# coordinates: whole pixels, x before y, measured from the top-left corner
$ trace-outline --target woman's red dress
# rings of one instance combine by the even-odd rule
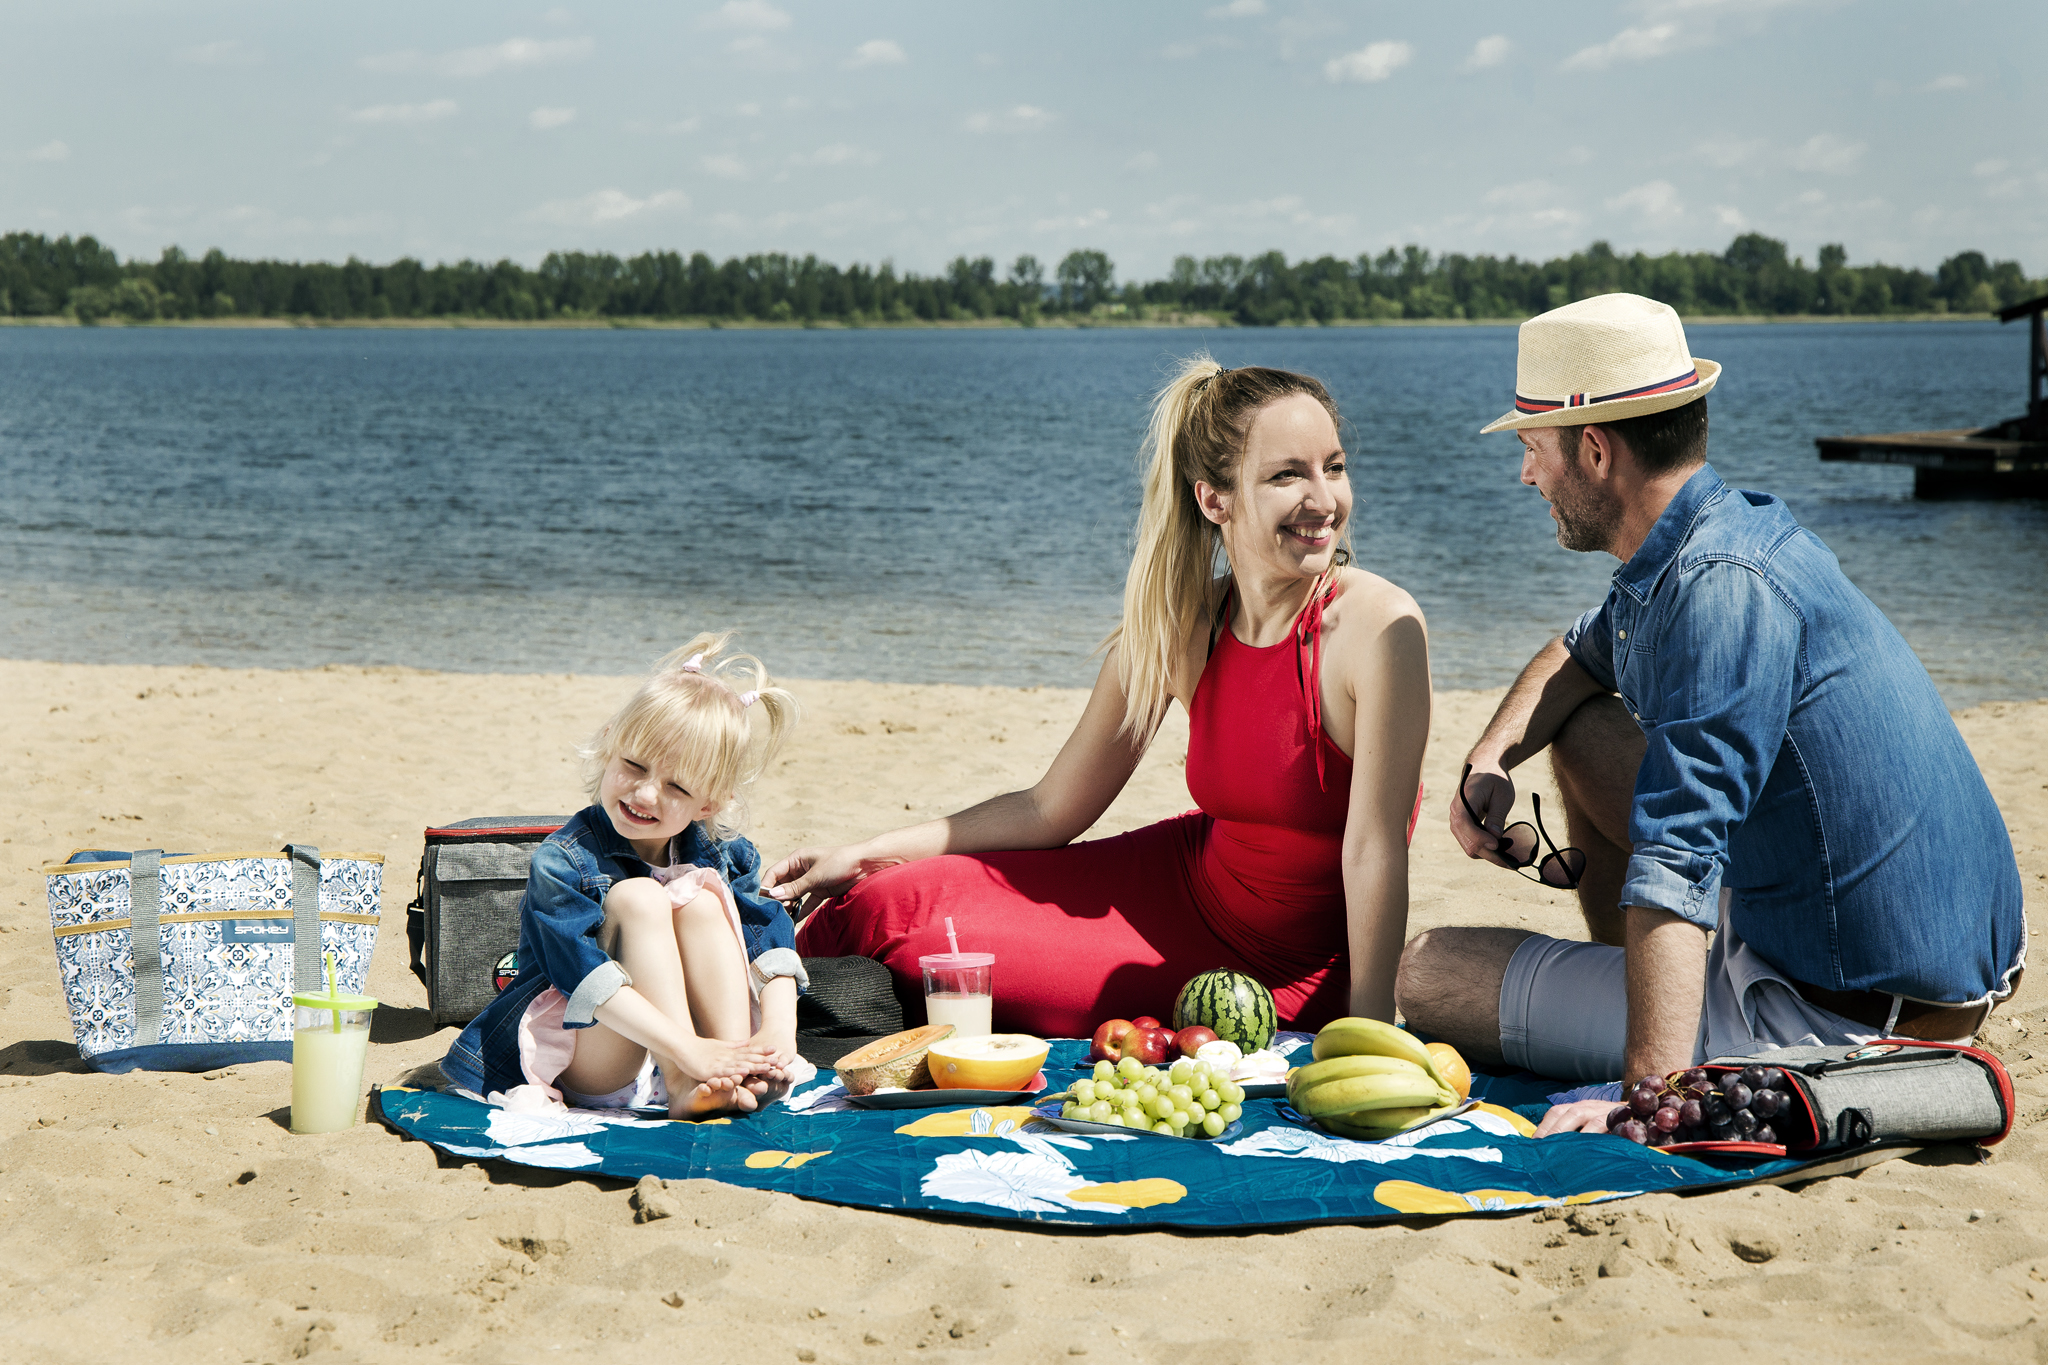
[[[948,952],[944,920],[952,916],[962,950],[994,953],[995,1028],[1047,1037],[1086,1037],[1105,1019],[1149,1013],[1165,1019],[1183,982],[1204,970],[1226,968],[1249,974],[1271,988],[1283,1026],[1311,1030],[1349,1012],[1348,925],[1340,859],[1352,778],[1352,762],[1320,729],[1320,597],[1280,644],[1258,649],[1239,642],[1225,623],[1192,698],[1186,776],[1197,810],[1121,835],[1051,849],[931,857],[875,873],[818,909],[798,929],[798,949],[807,956],[870,956],[890,966],[907,1019],[923,1019],[920,955]]]

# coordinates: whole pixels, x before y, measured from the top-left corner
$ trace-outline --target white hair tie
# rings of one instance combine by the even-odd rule
[[[704,657],[703,653],[698,653],[679,666],[682,672],[697,674],[702,672],[701,664]]]
[[[751,690],[738,695],[738,700],[743,709],[750,707],[758,700],[760,695],[758,691]]]

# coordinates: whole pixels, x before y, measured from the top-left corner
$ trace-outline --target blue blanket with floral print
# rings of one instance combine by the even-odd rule
[[[1595,1135],[1530,1136],[1551,1084],[1527,1075],[1476,1077],[1474,1108],[1399,1138],[1367,1143],[1335,1137],[1309,1124],[1280,1099],[1248,1100],[1238,1132],[1213,1141],[1064,1132],[1034,1118],[1027,1098],[1016,1105],[878,1111],[851,1107],[831,1071],[758,1114],[682,1123],[621,1112],[518,1113],[455,1094],[385,1086],[373,1099],[373,1115],[397,1130],[457,1156],[628,1180],[706,1178],[852,1206],[953,1216],[1096,1227],[1260,1227],[1513,1211],[1823,1174],[1842,1159],[1689,1158]],[[1054,1090],[1078,1075],[1088,1042],[1059,1040],[1044,1069]],[[1296,1034],[1279,1045],[1299,1047],[1306,1037]]]

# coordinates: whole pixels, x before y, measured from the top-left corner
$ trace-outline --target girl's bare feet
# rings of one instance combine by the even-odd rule
[[[670,1119],[695,1119],[736,1111],[749,1112],[759,1107],[755,1095],[732,1077],[718,1077],[697,1084],[686,1091],[679,1093],[672,1087],[669,1109]]]
[[[771,1061],[767,1052],[750,1044],[736,1045],[712,1039],[692,1038],[679,1047],[674,1056],[660,1061],[670,1096],[670,1118],[698,1117],[735,1110],[750,1112],[758,1107],[757,1095],[744,1084]]]
[[[792,1082],[788,1072],[780,1067],[769,1067],[746,1078],[741,1087],[751,1093],[762,1106],[780,1099],[791,1090]]]

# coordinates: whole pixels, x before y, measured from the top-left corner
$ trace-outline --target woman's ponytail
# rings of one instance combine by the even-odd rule
[[[1193,481],[1184,467],[1190,418],[1223,369],[1210,355],[1201,354],[1185,359],[1155,397],[1142,451],[1143,489],[1132,560],[1125,583],[1122,622],[1111,638],[1127,709],[1119,733],[1143,744],[1156,731],[1178,686],[1185,641],[1197,618],[1207,618],[1216,604],[1216,566],[1220,530],[1202,515],[1192,495]],[[1228,489],[1235,480],[1206,480]]]

